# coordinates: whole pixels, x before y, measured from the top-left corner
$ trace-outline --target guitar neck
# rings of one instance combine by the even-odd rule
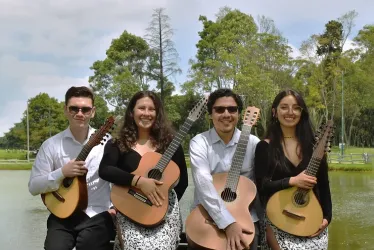
[[[87,145],[86,143],[76,159],[76,161],[85,161],[90,152],[91,152],[92,148],[87,142]]]
[[[243,125],[241,134],[235,152],[233,156],[231,167],[228,174],[227,180],[226,187],[230,188],[232,191],[236,190],[241,171],[245,156],[251,131],[252,126],[247,125]]]
[[[306,172],[305,172],[307,175],[315,177],[317,173],[320,166],[321,160],[323,159],[318,158],[313,154],[307,168],[306,167]]]
[[[189,118],[187,118],[187,119],[181,127],[176,135],[161,158],[157,164],[155,168],[159,169],[162,172],[166,167],[169,163],[172,157],[187,134],[192,125],[193,125],[194,121]]]

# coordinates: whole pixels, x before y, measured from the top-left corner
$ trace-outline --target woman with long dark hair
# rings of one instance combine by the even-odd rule
[[[99,174],[101,178],[117,185],[128,186],[135,186],[141,190],[154,205],[159,206],[164,202],[170,203],[165,220],[162,224],[152,228],[147,228],[133,222],[118,212],[117,219],[121,235],[117,235],[114,249],[118,250],[122,247],[127,250],[144,249],[176,249],[179,241],[179,236],[182,231],[182,224],[179,206],[178,202],[181,198],[188,184],[188,177],[185,159],[182,147],[180,145],[171,159],[178,165],[180,172],[180,177],[179,182],[170,193],[167,202],[158,188],[163,183],[154,179],[136,175],[130,173],[136,170],[143,155],[148,152],[157,152],[161,154],[165,152],[173,137],[173,132],[167,118],[161,101],[157,95],[150,91],[140,91],[133,96],[129,103],[125,114],[123,126],[118,137],[113,139],[109,140],[105,147],[104,154],[99,169]]]
[[[332,208],[331,195],[329,186],[327,160],[325,156],[322,160],[318,171],[316,177],[311,176],[306,174],[305,171],[311,159],[315,138],[313,129],[306,104],[300,94],[293,90],[284,90],[277,95],[273,102],[271,110],[271,120],[269,124],[265,135],[265,139],[257,144],[255,156],[255,171],[258,190],[264,209],[268,200],[273,194],[281,190],[293,187],[297,187],[305,189],[312,189],[320,203],[323,213],[323,219],[317,232],[309,237],[299,237],[288,233],[281,230],[271,223],[265,215],[263,223],[264,235],[262,245],[267,249],[327,249],[328,243],[327,227],[331,221],[332,215]]]

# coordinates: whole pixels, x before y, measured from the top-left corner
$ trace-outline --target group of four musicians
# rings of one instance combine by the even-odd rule
[[[177,249],[183,224],[180,212],[179,203],[188,185],[188,174],[183,150],[180,145],[172,159],[180,168],[180,180],[171,192],[167,201],[158,188],[163,182],[132,174],[137,167],[143,155],[148,152],[156,152],[163,154],[172,140],[174,133],[164,111],[164,107],[158,96],[150,91],[142,91],[135,94],[130,101],[126,110],[123,126],[118,136],[111,138],[106,144],[94,147],[85,161],[74,161],[78,154],[94,132],[93,128],[89,126],[90,119],[95,116],[94,96],[91,90],[85,87],[72,87],[66,92],[64,112],[70,124],[67,129],[45,141],[40,148],[31,172],[29,183],[30,194],[37,195],[57,190],[64,178],[86,175],[88,192],[88,208],[84,211],[79,211],[65,219],[61,219],[52,214],[47,219],[47,234],[44,245],[45,250],[94,250],[112,250],[110,240],[115,238],[114,250],[147,249]],[[327,249],[328,241],[327,228],[332,218],[332,207],[326,159],[323,159],[316,178],[308,175],[304,172],[312,156],[315,139],[307,107],[302,97],[294,90],[286,90],[279,93],[274,100],[271,110],[271,118],[266,131],[265,140],[261,140],[255,136],[250,134],[241,174],[256,183],[258,195],[249,208],[255,227],[255,236],[250,249],[257,249],[258,245],[266,249]],[[237,126],[243,107],[242,99],[230,89],[218,89],[210,94],[207,105],[209,116],[213,124],[211,129],[195,136],[190,142],[189,151],[193,181],[195,186],[193,208],[201,204],[209,214],[218,228],[224,230],[227,238],[227,250],[245,249],[242,243],[243,229],[230,213],[213,185],[212,174],[229,171],[241,132]],[[293,186],[313,190],[322,206],[323,218],[319,231],[311,237],[296,237],[277,228],[264,215],[264,208],[269,197],[276,192]],[[134,186],[140,189],[156,207],[165,202],[169,204],[165,221],[156,227],[144,227],[129,220],[112,206],[110,198],[110,183],[125,186]]]

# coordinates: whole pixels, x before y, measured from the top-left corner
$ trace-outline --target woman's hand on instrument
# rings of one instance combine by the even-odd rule
[[[314,234],[309,237],[315,237],[322,233],[328,225],[329,224],[327,220],[325,219],[323,219],[321,226],[320,226],[318,231]]]
[[[152,203],[153,204],[157,206],[162,206],[162,201],[166,199],[165,198],[158,186],[163,184],[163,182],[154,179],[143,177],[141,177],[137,183],[137,187],[141,189],[141,190],[148,198]]]
[[[63,166],[62,169],[61,169],[64,176],[65,177],[69,177],[82,176],[87,173],[88,169],[85,166],[85,162],[83,161],[75,161],[75,159],[73,159]]]
[[[290,178],[289,183],[292,186],[294,186],[305,189],[312,189],[317,182],[317,181],[316,177],[310,176],[306,174],[305,175],[305,170],[298,175]]]

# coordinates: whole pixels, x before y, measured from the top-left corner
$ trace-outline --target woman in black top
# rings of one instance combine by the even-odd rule
[[[150,200],[154,205],[158,206],[165,202],[169,202],[169,208],[164,222],[156,227],[150,228],[146,228],[138,224],[132,222],[120,213],[117,213],[117,218],[122,234],[124,249],[176,249],[179,241],[179,236],[182,231],[182,224],[178,201],[180,200],[188,185],[188,178],[186,164],[182,147],[178,148],[172,159],[177,164],[180,169],[180,178],[179,182],[169,194],[169,201],[165,201],[163,196],[157,186],[163,183],[154,179],[135,175],[130,173],[136,170],[143,155],[148,152],[153,152],[164,153],[173,138],[173,134],[168,122],[160,99],[152,91],[142,91],[135,94],[130,101],[125,114],[124,123],[119,136],[111,140],[106,144],[103,157],[99,169],[99,176],[103,179],[117,185],[130,186],[135,186],[140,189]],[[121,249],[121,245],[117,235],[115,242],[115,249]]]
[[[329,186],[328,171],[326,157],[323,158],[317,174],[317,178],[305,174],[305,170],[309,163],[313,152],[314,134],[309,116],[308,110],[303,99],[296,91],[290,90],[279,92],[272,105],[271,114],[272,118],[268,126],[264,140],[258,143],[255,154],[255,172],[258,191],[265,209],[267,200],[276,192],[294,186],[306,189],[312,189],[319,201],[323,212],[323,217],[319,231],[310,237],[298,237],[287,233],[279,229],[275,226],[265,217],[264,222],[266,234],[262,243],[265,249],[327,249],[328,242],[327,227],[331,221],[332,215],[332,210],[331,195]]]

